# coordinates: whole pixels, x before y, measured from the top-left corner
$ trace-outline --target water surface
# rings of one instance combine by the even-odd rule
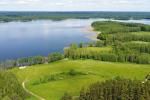
[[[76,43],[93,41],[88,38],[87,39],[87,35],[92,34],[90,35],[95,34],[94,32],[90,32],[86,31],[86,28],[90,27],[91,23],[94,21],[98,21],[107,20],[105,19],[70,19],[66,20],[58,21],[44,20],[40,20],[28,22],[14,22],[4,23],[0,23],[0,60],[10,59],[14,59],[16,58],[34,56],[39,55],[43,55],[45,56],[52,52],[63,52],[63,48],[70,45],[70,44],[75,42]],[[139,23],[150,24],[150,20],[130,20],[124,22],[135,22]]]

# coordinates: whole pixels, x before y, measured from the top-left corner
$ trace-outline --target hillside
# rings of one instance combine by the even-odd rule
[[[5,71],[1,71],[0,69],[0,100],[21,100],[26,98],[29,97],[29,94],[25,92],[25,91],[19,83],[15,75],[12,73]]]
[[[20,83],[27,81],[25,85],[27,89],[40,96],[46,99],[47,100],[58,100],[62,97],[65,92],[67,92],[74,96],[78,96],[80,91],[83,87],[87,87],[91,84],[98,81],[103,81],[108,79],[112,79],[118,76],[131,79],[137,79],[143,81],[148,73],[150,72],[150,68],[149,65],[132,64],[124,63],[116,63],[104,62],[92,60],[67,60],[65,59],[60,61],[48,64],[38,65],[31,66],[24,69],[15,68],[11,70],[10,71],[14,73],[17,77]],[[31,98],[31,100],[35,99]]]

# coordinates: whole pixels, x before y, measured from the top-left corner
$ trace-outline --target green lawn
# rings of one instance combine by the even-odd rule
[[[20,69],[16,68],[9,71],[13,72],[16,75],[19,81],[22,82],[25,80],[27,80],[28,81],[26,85],[27,88],[31,91],[47,100],[59,100],[60,98],[64,93],[64,92],[68,92],[75,96],[77,96],[78,95],[81,88],[84,87],[86,88],[89,84],[99,81],[103,81],[107,79],[111,79],[117,76],[121,76],[126,78],[137,79],[143,80],[145,76],[149,73],[150,73],[150,65],[127,64],[120,63],[116,63],[104,62],[92,60],[65,60],[67,59],[49,64],[37,65],[29,67],[25,69]],[[37,85],[30,84],[35,80],[38,80],[41,76],[56,74],[64,72],[68,72],[72,69],[73,69],[79,72],[86,73],[85,75],[78,75],[54,81],[51,81]],[[31,98],[27,100],[34,100],[34,98]]]

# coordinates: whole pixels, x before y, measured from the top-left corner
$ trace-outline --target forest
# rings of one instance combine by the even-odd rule
[[[0,22],[4,22],[17,21],[26,21],[24,22],[34,20],[47,19],[56,20],[73,19],[80,19],[97,18],[114,19],[118,20],[122,20],[137,19],[150,19],[150,13],[148,12],[95,12],[97,11],[93,12],[90,12],[86,11],[88,12],[0,12]]]
[[[23,88],[18,81],[16,77],[13,73],[5,71],[1,71],[0,69],[0,100],[24,100],[24,99],[29,97],[30,95],[27,93],[26,92]]]
[[[121,77],[116,77],[116,78],[112,80],[108,80],[104,82],[98,82],[91,85],[90,85],[88,89],[82,89],[80,92],[80,96],[75,100],[149,100],[150,96],[150,82],[142,82],[138,80],[134,80],[119,78]],[[73,97],[66,93],[65,93],[61,100],[74,100]]]
[[[19,58],[15,60],[16,59],[12,60],[8,60],[2,61],[0,63],[0,69],[9,69],[15,67],[25,66],[29,66],[33,65],[40,64],[48,63],[60,60],[64,58],[63,54],[56,52],[57,53],[52,53],[47,56],[49,57],[40,56],[36,56],[23,58]]]
[[[100,33],[97,38],[100,40],[95,43],[91,43],[91,44],[87,46],[88,45],[80,46],[83,44],[78,45],[74,44],[64,50],[64,54],[66,58],[67,57],[74,59],[92,59],[104,61],[119,62],[129,62],[143,64],[150,64],[150,26],[148,25],[131,23],[127,23],[108,21],[104,21],[102,22],[94,22],[92,25],[92,26],[96,32],[97,31]],[[102,52],[96,52],[98,51],[91,52],[90,48],[85,50],[83,49],[88,47],[102,48],[107,47],[112,48],[112,50],[105,50]]]

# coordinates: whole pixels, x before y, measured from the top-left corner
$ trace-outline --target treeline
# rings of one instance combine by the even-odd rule
[[[64,55],[65,53],[65,57],[76,60],[77,59],[91,59],[103,61],[118,62],[128,62],[142,64],[150,64],[150,54],[146,54],[142,53],[143,54],[134,53],[130,52],[132,53],[128,53],[120,52],[118,53],[102,51],[98,52],[90,51],[88,49],[86,50],[81,50],[83,49],[77,50],[73,50],[68,48],[67,50],[66,48]]]
[[[51,62],[60,60],[64,58],[63,54],[59,53],[55,52],[57,53],[52,53],[48,55],[48,57],[41,56],[37,56],[24,58],[20,58],[16,60],[10,60],[2,61],[0,64],[0,68],[4,69],[16,67],[25,66],[29,66],[39,64],[50,63]]]
[[[85,90],[83,89],[81,90],[80,95],[80,96],[75,99],[78,100],[149,100],[150,98],[150,82],[148,81],[142,82],[138,80],[123,79],[118,77],[118,78],[112,80],[108,80],[104,82],[98,82],[93,84],[89,86],[89,88]],[[62,98],[61,100],[74,100],[73,97],[68,94],[65,94]]]
[[[3,21],[3,22],[18,21],[28,21],[42,19],[60,20],[67,19],[71,19],[75,18],[80,19],[97,18],[103,18],[112,19],[125,20],[129,20],[130,18],[135,19],[150,19],[150,13],[148,12],[0,12],[0,22]]]
[[[15,75],[9,72],[7,72],[3,70],[4,71],[0,71],[0,100],[24,100],[28,97],[31,96],[25,92],[25,91],[19,83]]]
[[[148,25],[137,23],[125,23],[121,22],[109,21],[97,21],[92,23],[92,27],[93,27],[95,31],[100,31],[102,33],[109,34],[124,33],[133,32],[146,31],[150,31],[150,26]]]
[[[39,64],[49,63],[60,60],[65,58],[64,54],[62,54],[58,52],[55,52],[50,54],[46,57],[47,56],[37,56],[22,58],[10,60],[1,61],[0,64],[0,69],[6,69],[16,67],[25,66],[29,66]],[[80,48],[89,47],[99,47],[103,46],[104,42],[102,41],[95,41],[97,42],[82,43],[78,44],[80,45],[74,44],[76,43],[71,44],[73,49],[80,47]]]
[[[16,67],[25,66],[29,66],[33,65],[40,64],[48,63],[60,60],[64,58],[65,58],[64,54],[62,54],[58,52],[55,52],[50,54],[46,57],[47,56],[37,56],[22,58],[10,60],[1,61],[0,64],[0,69],[6,69]],[[78,45],[73,43],[72,45],[71,43],[72,47],[72,48],[76,48],[81,47],[79,48],[90,47],[99,47],[103,46],[104,42],[102,41],[95,41],[97,42],[82,43],[82,42]]]
[[[150,34],[147,32],[150,32],[150,25],[141,24],[135,23],[129,23],[117,22],[107,21],[104,21],[100,22],[94,22],[92,25],[92,26],[96,31],[100,31],[100,33],[97,38],[104,42],[105,47],[107,45],[114,45],[115,42],[126,42],[135,41],[150,42]],[[133,32],[135,33],[132,33]]]
[[[107,21],[98,21],[93,23],[92,22],[92,27],[93,27],[95,31],[100,31],[100,33],[97,38],[105,42],[105,45],[111,45],[116,41],[126,42],[133,41],[139,41],[150,42],[150,34],[147,32],[150,32],[150,25],[141,24],[137,23],[125,23],[121,22]],[[140,34],[140,32],[142,33],[144,34]],[[131,33],[134,32],[136,33]]]
[[[138,36],[138,32],[134,34],[132,33],[123,33],[109,34],[110,35],[103,33],[99,34],[98,37],[101,41],[104,41],[105,45],[111,45],[115,42],[117,41],[118,42],[124,42],[137,41],[150,42],[150,33],[148,34],[149,33],[145,34],[141,35],[143,34],[139,35]]]
[[[93,41],[92,48],[89,44],[89,46],[82,46],[75,44],[70,45],[70,47],[64,49],[64,55],[66,58],[75,59],[73,60],[80,59],[91,59],[103,61],[118,62],[128,62],[142,64],[150,64],[150,44],[148,43],[128,42],[124,43],[120,42],[113,43],[115,44],[111,46],[113,47],[107,46],[105,46],[105,43],[101,41],[98,41],[95,43]],[[100,43],[100,46],[96,45],[97,43],[97,42]]]
[[[86,92],[82,91],[81,91],[80,95],[79,100],[149,100],[150,96],[150,82],[142,83],[141,81],[135,80],[122,79],[118,78],[120,79],[109,80],[105,82],[101,83],[99,82],[91,85],[87,91]]]
[[[96,50],[91,50],[90,48],[84,47],[81,48],[80,46],[75,49],[74,49],[71,47],[64,50],[64,54],[66,58],[67,57],[73,59],[92,59],[104,61],[122,62],[129,62],[143,64],[149,64],[150,62],[150,45],[149,43],[139,42],[128,42],[124,43],[117,41],[114,42],[112,46],[112,51],[107,48],[104,41],[97,41],[95,44],[94,42],[92,46],[96,48],[94,49],[98,49]],[[94,45],[98,43],[100,43],[100,45]]]
[[[119,53],[119,52],[128,53],[133,53],[131,54],[137,53],[141,54],[142,53],[146,53],[150,54],[150,43],[138,42],[133,42],[119,43],[120,42],[116,43],[116,45],[112,48],[114,48],[114,52]]]

